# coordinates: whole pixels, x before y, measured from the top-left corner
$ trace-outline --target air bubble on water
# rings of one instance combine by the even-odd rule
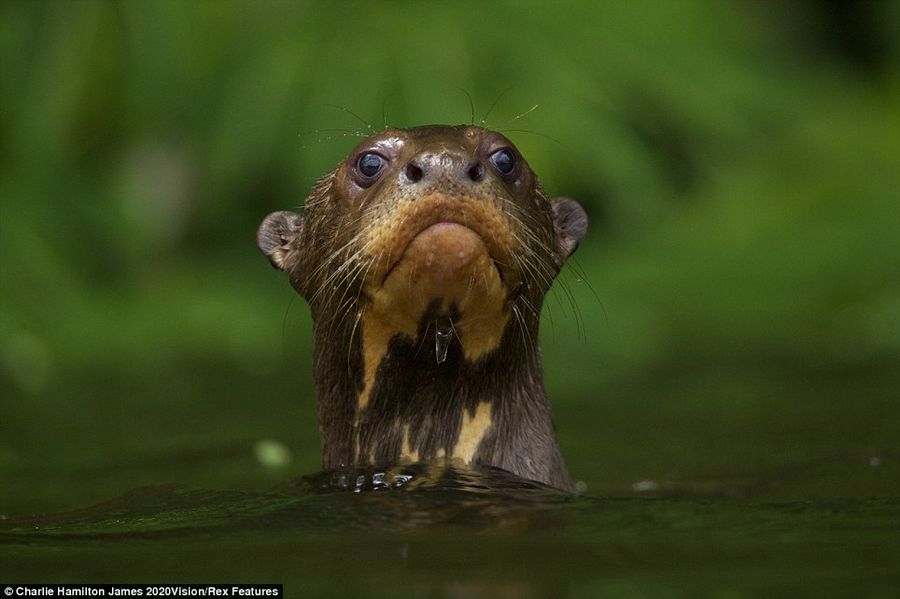
[[[436,324],[435,339],[435,354],[437,363],[442,364],[446,359],[452,335],[452,328],[448,322]]]

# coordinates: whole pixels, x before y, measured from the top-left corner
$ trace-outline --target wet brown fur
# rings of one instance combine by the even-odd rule
[[[571,482],[555,436],[543,384],[537,340],[540,311],[544,296],[566,259],[586,234],[586,215],[577,203],[567,198],[549,199],[518,150],[503,135],[473,126],[430,126],[404,130],[388,130],[363,141],[336,169],[319,180],[307,198],[302,214],[283,212],[270,214],[260,226],[257,243],[273,264],[287,273],[295,289],[309,301],[313,316],[314,376],[318,394],[322,454],[324,468],[364,464],[387,465],[413,457],[420,460],[468,455],[459,436],[473,432],[470,461],[502,468],[522,477],[569,489]],[[365,343],[373,343],[371,333],[364,332],[366,319],[377,313],[379,293],[398,261],[410,259],[404,252],[412,239],[429,225],[451,219],[478,233],[493,261],[505,294],[499,314],[461,314],[459,302],[440,297],[428,298],[411,329],[393,331],[384,347],[369,352],[382,358],[370,366],[370,384],[366,386]],[[375,151],[389,159],[384,173],[373,184],[360,177],[357,160],[363,153]],[[481,316],[503,327],[495,345],[473,354],[470,340],[481,331]],[[435,359],[434,338],[436,322],[451,322],[455,330],[443,364]],[[498,149],[509,149],[516,156],[516,171],[509,177],[495,170],[489,158]],[[481,273],[473,272],[471,285],[480,284]],[[410,164],[425,174],[418,182]]]

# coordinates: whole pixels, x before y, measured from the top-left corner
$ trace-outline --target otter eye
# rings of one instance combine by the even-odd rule
[[[515,157],[511,151],[507,149],[502,149],[495,152],[490,156],[490,160],[499,172],[504,175],[508,175],[514,170],[516,162]]]
[[[368,152],[361,155],[357,162],[357,167],[360,173],[365,177],[371,179],[377,176],[382,169],[385,161],[383,157],[378,154],[372,152]]]

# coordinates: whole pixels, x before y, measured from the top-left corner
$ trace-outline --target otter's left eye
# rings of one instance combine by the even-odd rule
[[[382,169],[385,161],[383,157],[375,153],[369,152],[361,155],[357,162],[357,167],[360,173],[365,177],[371,179],[377,176]]]
[[[502,149],[495,152],[490,156],[490,160],[499,172],[504,175],[508,175],[514,170],[516,163],[515,157],[511,151],[507,149]]]

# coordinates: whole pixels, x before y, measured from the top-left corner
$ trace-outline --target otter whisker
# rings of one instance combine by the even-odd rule
[[[352,238],[346,243],[336,250],[329,256],[324,259],[309,275],[309,279],[315,279],[322,270],[332,266],[335,261],[348,249],[357,243],[358,243],[360,235],[359,234]],[[335,275],[337,273],[333,273],[329,278]]]
[[[522,341],[530,355],[534,353],[534,341],[528,333],[528,327],[526,323],[525,318],[521,313],[517,306],[514,305],[512,309],[516,319],[517,326]]]
[[[370,133],[374,131],[374,128],[371,123],[370,123],[361,117],[356,113],[347,107],[341,105],[333,104],[325,104],[328,106],[339,110],[352,116],[365,126]]]
[[[352,375],[352,355],[353,343],[356,331],[362,317],[362,311],[358,309],[357,315],[352,326],[349,341],[347,345],[347,372],[348,376]]]
[[[503,90],[496,98],[490,106],[487,111],[482,118],[480,123],[482,126],[486,123],[489,116],[500,101],[512,88],[511,86]]]
[[[504,126],[509,124],[526,116],[538,108],[540,104],[534,104],[531,108],[524,112],[514,117],[505,123]]]
[[[561,142],[557,139],[549,135],[543,133],[525,129],[516,129],[504,128],[498,130],[504,133],[524,133],[533,135],[541,137],[549,140],[561,145]]]
[[[358,294],[355,298],[350,292],[353,287],[357,286],[356,282],[360,273],[370,266],[364,262],[359,262],[351,269],[347,271],[343,279],[335,287],[335,289],[343,289],[342,295],[337,301],[337,308],[332,316],[332,321],[335,326],[341,324],[348,314],[352,311],[351,309],[358,299]],[[328,303],[334,303],[334,298],[335,292]]]
[[[362,254],[360,249],[342,262],[335,271],[330,274],[326,279],[322,281],[319,287],[310,299],[311,301],[330,286],[335,287],[334,283],[347,272],[347,270],[353,267]],[[333,264],[338,259],[338,252],[336,252],[331,259],[321,265],[314,273],[325,267]]]

